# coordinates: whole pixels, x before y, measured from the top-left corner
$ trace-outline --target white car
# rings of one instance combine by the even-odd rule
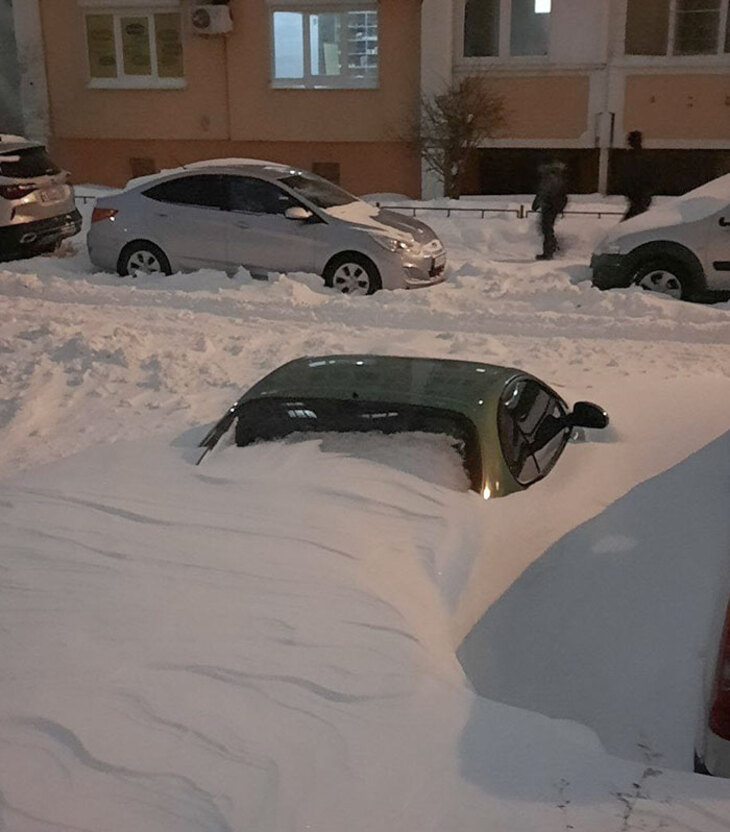
[[[725,300],[730,298],[730,173],[644,213],[620,223],[607,234],[595,249],[591,262],[593,284],[601,289],[638,285],[645,289],[660,292],[676,298],[694,300]]]
[[[22,258],[53,251],[62,239],[77,234],[81,228],[81,216],[75,206],[73,188],[68,182],[69,173],[60,169],[49,157],[43,145],[18,136],[0,135],[0,261]]]

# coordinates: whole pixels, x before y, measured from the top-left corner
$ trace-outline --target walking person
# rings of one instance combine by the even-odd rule
[[[559,247],[555,236],[554,225],[558,215],[564,210],[568,200],[565,178],[566,165],[556,159],[540,166],[540,180],[535,198],[532,205],[532,210],[540,213],[540,229],[543,240],[543,249],[541,254],[536,255],[537,260],[551,260]]]
[[[643,137],[641,132],[636,129],[627,133],[627,141],[628,149],[625,160],[624,173],[622,192],[628,201],[628,205],[622,221],[647,211],[652,201],[652,186],[650,173],[646,161],[643,149]]]

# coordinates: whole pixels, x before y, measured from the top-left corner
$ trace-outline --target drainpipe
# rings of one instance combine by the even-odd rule
[[[422,0],[420,32],[421,39],[420,60],[420,98],[429,97],[440,92],[451,83],[453,76],[454,0]],[[430,199],[443,196],[443,183],[422,164],[421,190],[423,199]]]
[[[25,135],[34,140],[47,143],[50,132],[49,103],[43,38],[39,4],[39,0],[13,0],[13,17],[20,75],[20,94]]]
[[[617,101],[614,93],[615,73],[613,61],[615,50],[614,36],[616,24],[616,6],[609,0],[605,7],[604,23],[602,32],[604,56],[604,62],[601,68],[602,78],[602,111],[600,115],[598,133],[599,155],[598,188],[601,195],[606,195],[608,190],[608,183],[610,152],[614,144],[615,132],[616,107]]]

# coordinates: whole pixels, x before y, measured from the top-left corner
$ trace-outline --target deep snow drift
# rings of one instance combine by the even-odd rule
[[[434,215],[423,216],[443,237],[451,258],[448,283],[418,292],[382,292],[368,299],[333,296],[315,276],[281,276],[267,283],[209,272],[132,282],[93,273],[82,248],[0,269],[0,576],[0,638],[4,669],[0,702],[0,825],[9,830],[365,830],[665,829],[728,830],[730,783],[688,774],[706,649],[728,588],[728,416],[730,409],[730,305],[697,306],[632,290],[601,293],[589,286],[587,262],[593,240],[616,220],[571,216],[558,224],[564,255],[552,263],[535,263],[536,231],[528,220]],[[488,503],[464,489],[449,449],[429,437],[342,439],[223,449],[195,468],[193,444],[242,389],[282,362],[302,354],[365,351],[464,358],[521,366],[552,384],[569,402],[589,398],[605,406],[613,419],[608,434],[570,445],[546,481],[521,494]],[[475,693],[456,656],[460,642],[479,621],[461,650]]]

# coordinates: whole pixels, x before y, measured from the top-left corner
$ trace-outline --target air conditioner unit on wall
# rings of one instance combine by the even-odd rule
[[[224,34],[232,31],[232,21],[228,5],[219,5],[205,4],[191,7],[190,17],[191,29],[193,33],[201,35],[207,35]]]

